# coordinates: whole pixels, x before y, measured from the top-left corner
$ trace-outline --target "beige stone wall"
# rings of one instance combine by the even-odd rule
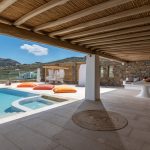
[[[134,62],[126,64],[126,76],[129,77],[140,77],[140,79],[143,79],[145,77],[150,77],[150,60],[148,61],[144,61]]]
[[[123,64],[112,61],[106,60],[107,59],[102,59],[100,65],[104,67],[105,69],[105,74],[103,78],[101,78],[101,85],[112,86],[122,86],[122,82],[127,78],[125,77],[130,77],[134,78],[135,77],[139,77],[141,81],[144,77],[150,77],[150,60],[148,61],[143,61],[135,62],[125,63],[123,66]],[[113,66],[114,67],[113,71],[114,75],[114,78],[110,78],[109,75],[108,70],[109,66]]]
[[[100,80],[101,85],[110,86],[121,86],[124,78],[125,78],[125,66],[120,63],[112,61],[110,61],[106,59],[101,59],[100,64],[100,66],[103,66],[104,70],[104,77],[101,77]],[[113,67],[113,71],[114,77],[109,77],[109,67],[111,66]]]

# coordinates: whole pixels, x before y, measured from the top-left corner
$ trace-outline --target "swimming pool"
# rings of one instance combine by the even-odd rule
[[[3,116],[10,115],[14,113],[21,112],[21,111],[13,109],[12,108],[11,106],[12,102],[13,102],[21,98],[29,97],[34,96],[35,96],[35,94],[24,92],[10,89],[4,88],[0,88],[0,117]]]
[[[0,118],[3,117],[11,115],[18,113],[24,112],[23,110],[14,108],[13,106],[12,108],[12,104],[16,101],[20,101],[18,100],[26,98],[29,99],[24,102],[20,103],[20,105],[22,105],[28,108],[30,108],[30,110],[32,110],[44,107],[50,105],[54,104],[52,102],[48,102],[45,100],[44,102],[44,99],[40,98],[35,99],[34,102],[32,99],[30,102],[30,98],[33,97],[39,96],[37,95],[39,94],[35,94],[27,92],[26,92],[15,90],[10,89],[6,88],[0,88]]]
[[[54,102],[53,102],[49,100],[49,101],[40,97],[36,97],[38,98],[32,98],[28,101],[27,101],[20,103],[21,105],[26,107],[32,109],[32,110],[44,107],[54,104]]]

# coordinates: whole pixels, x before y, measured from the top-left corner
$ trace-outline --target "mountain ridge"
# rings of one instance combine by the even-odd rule
[[[11,66],[16,66],[21,64],[21,63],[15,60],[8,58],[0,58],[0,67]]]

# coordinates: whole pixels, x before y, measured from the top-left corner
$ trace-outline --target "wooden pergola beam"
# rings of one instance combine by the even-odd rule
[[[150,52],[148,51],[142,51],[144,52],[140,51],[137,51],[137,53],[135,53],[128,51],[122,51],[121,54],[134,54],[132,55],[136,54],[134,55],[139,54],[146,54],[144,53],[149,54],[150,54]],[[118,51],[114,51],[112,52],[108,52],[111,54],[118,54],[119,56]]]
[[[0,2],[0,13],[1,13],[14,3],[18,0],[2,0],[4,1]]]
[[[33,17],[44,12],[57,6],[62,5],[68,2],[70,0],[51,0],[51,1],[41,6],[36,9],[35,9],[32,11],[24,15],[13,23],[15,24],[13,25],[18,26],[22,24]]]
[[[82,42],[79,44],[86,44],[90,41],[92,41],[96,39],[99,39],[109,37],[117,36],[126,34],[140,32],[150,30],[150,26],[139,26],[141,27],[136,27],[127,29],[123,29],[123,30],[116,31],[105,33],[95,35],[91,36],[89,36],[82,38],[76,39],[71,41],[71,43],[77,43]]]
[[[121,55],[118,55],[118,53],[112,53],[110,54],[117,57],[121,56],[125,55],[123,56],[128,57],[128,55],[133,55],[133,53],[128,52],[124,52],[126,53],[122,53]],[[139,56],[137,55],[142,56],[146,56],[150,53],[146,52],[145,53],[141,54],[143,53],[139,53],[135,54],[135,56]]]
[[[83,45],[81,44],[86,44],[90,41],[92,41],[96,39],[98,39],[110,37],[121,35],[132,33],[140,32],[150,30],[150,26],[139,26],[141,27],[137,27],[126,29],[121,30],[117,31],[114,31],[106,33],[99,34],[85,37],[73,40],[71,40],[71,43],[77,43],[82,42],[79,44]]]
[[[7,24],[8,25],[12,25],[12,22],[11,22],[4,18],[0,17],[0,23]]]
[[[81,52],[86,53],[91,53],[91,50],[86,48],[71,44],[68,42],[66,42],[58,40],[51,38],[46,35],[43,35],[36,33],[20,28],[13,26],[8,25],[0,23],[0,32],[1,34],[5,34],[7,35],[16,37],[31,41],[39,42],[42,43],[55,46],[63,48],[70,49]]]
[[[150,17],[143,17],[145,18],[136,19],[124,22],[114,24],[102,27],[91,29],[92,30],[83,31],[75,33],[74,33],[64,36],[61,37],[62,40],[71,39],[78,38],[91,35],[95,34],[108,32],[112,31],[119,30],[127,28],[129,28],[142,25],[149,24],[150,22]]]
[[[150,53],[150,46],[148,47],[141,47],[137,48],[139,47],[131,48],[123,48],[117,49],[119,48],[109,49],[102,49],[99,51],[104,52],[111,52],[109,53],[114,52],[121,52],[122,53],[124,51],[130,51],[131,53],[135,53],[140,51],[140,52],[144,51],[142,52],[147,51]],[[135,50],[136,50],[136,51],[135,52]]]
[[[149,31],[139,32],[126,34],[114,36],[104,38],[100,38],[99,40],[99,38],[92,40],[86,41],[79,44],[82,45],[86,45],[87,43],[87,45],[90,44],[96,43],[99,42],[114,41],[121,40],[122,39],[126,39],[138,37],[146,36],[150,35],[150,29]]]
[[[142,57],[142,56],[146,56],[150,58],[150,56],[147,53],[140,54],[140,53],[135,54],[135,56],[132,55],[132,56],[129,56],[129,53],[126,53],[126,54],[120,54],[120,55],[115,53],[114,54],[112,54],[113,56],[125,58],[124,57],[133,57],[133,58],[136,58],[136,56],[139,56]],[[148,58],[147,60],[149,60]],[[131,55],[131,54],[130,54]]]
[[[144,31],[146,32],[142,32],[136,33],[128,34],[116,36],[105,38],[92,40],[85,43],[83,43],[89,45],[92,44],[98,43],[109,42],[107,43],[114,41],[116,42],[122,40],[134,38],[148,36],[150,35],[150,31]]]
[[[104,53],[100,51],[95,51],[94,53],[102,57],[106,58],[120,62],[128,62],[128,61],[124,59],[120,59],[120,58],[107,53]]]
[[[132,45],[118,46],[112,47],[109,48],[110,50],[117,49],[131,49],[132,50],[134,48],[139,48],[150,47],[150,42],[149,44],[145,44],[133,45]],[[103,47],[104,50],[107,50],[108,48],[106,48]]]
[[[149,45],[150,44],[150,40],[145,40],[143,41],[139,41],[124,43],[112,44],[102,45],[91,48],[93,50],[107,48],[113,48],[118,47],[127,46],[140,45],[138,46],[143,45]]]
[[[122,19],[123,18],[132,16],[140,14],[145,13],[150,11],[150,6],[146,5],[144,6],[142,6],[137,8],[131,9],[118,13],[104,17],[94,20],[79,24],[74,26],[68,27],[68,28],[57,31],[52,32],[48,35],[52,37],[53,37],[57,35],[67,34],[71,32],[77,31],[91,26],[94,26],[109,22],[119,19]]]
[[[81,18],[89,15],[92,14],[108,9],[114,7],[130,2],[132,1],[130,0],[123,1],[121,0],[110,0],[112,1],[107,1],[103,3],[93,6],[77,12],[68,16],[61,18],[55,21],[49,22],[38,26],[34,28],[34,31],[38,31],[44,29],[49,28],[63,24],[79,18]]]
[[[74,45],[66,41],[62,41],[48,37],[47,35],[43,35],[36,33],[20,28],[13,26],[8,25],[0,23],[0,33],[3,34],[16,37],[31,41],[42,43],[55,46],[58,47],[60,47],[66,49],[73,50],[79,52],[93,54],[95,54],[95,52],[90,50],[90,49],[80,46],[76,45]],[[111,55],[104,54],[99,52],[99,55],[103,57],[110,58],[111,58]],[[115,59],[119,61],[125,62],[127,61],[116,57],[114,58],[112,55],[112,59]]]
[[[124,39],[113,41],[99,42],[92,44],[87,45],[86,47],[89,48],[87,47],[92,47],[102,45],[110,45],[124,43],[129,43],[139,41],[150,40],[150,35],[146,36],[140,37],[137,37],[129,39]]]
[[[149,54],[150,52],[150,45],[148,46],[134,47],[128,47],[116,48],[118,47],[114,48],[108,48],[104,49],[106,48],[101,48],[100,51],[103,52],[112,52],[116,51],[117,52],[121,52],[125,50],[130,51],[134,53],[136,53],[134,50],[144,51],[148,49],[149,49]]]

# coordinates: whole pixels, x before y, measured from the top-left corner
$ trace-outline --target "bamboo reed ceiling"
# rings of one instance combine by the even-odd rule
[[[35,41],[81,52],[88,53],[97,54],[101,56],[122,61],[131,61],[150,60],[150,0],[0,0],[0,33],[9,35],[33,41]]]

